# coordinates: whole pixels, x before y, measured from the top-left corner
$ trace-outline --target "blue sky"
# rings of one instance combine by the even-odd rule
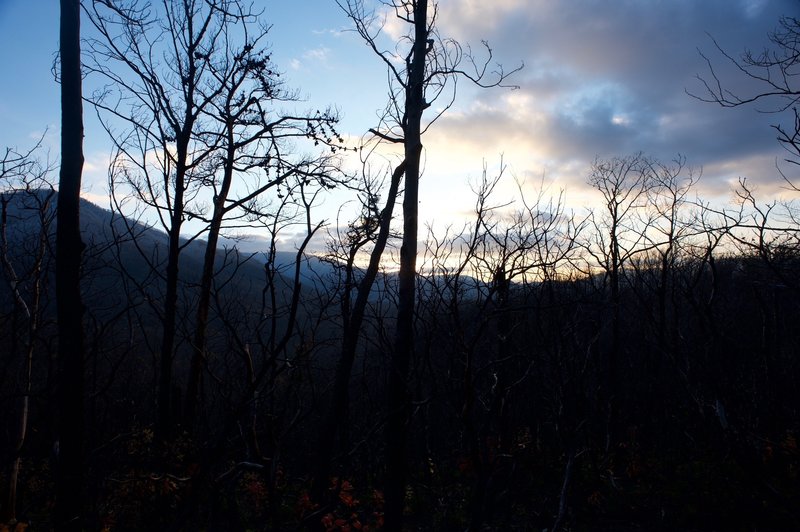
[[[699,190],[707,197],[725,198],[740,175],[757,185],[763,197],[789,197],[774,166],[784,156],[770,127],[782,117],[749,109],[724,109],[689,98],[685,91],[702,90],[694,75],[706,72],[698,47],[722,66],[723,59],[715,51],[709,34],[734,55],[747,48],[758,50],[767,44],[767,33],[776,27],[780,15],[800,14],[799,0],[492,0],[440,0],[439,25],[440,33],[479,48],[481,40],[489,40],[498,61],[511,68],[524,61],[525,68],[513,80],[520,90],[480,90],[460,82],[457,102],[427,134],[421,208],[423,219],[456,220],[473,205],[467,183],[480,175],[484,160],[493,169],[502,155],[511,176],[537,184],[543,178],[556,189],[566,188],[567,204],[578,210],[589,201],[584,182],[592,159],[642,152],[667,160],[681,153],[693,167],[704,171]],[[348,28],[350,24],[332,0],[260,0],[271,29],[273,57],[289,86],[297,89],[310,108],[333,105],[343,114],[342,132],[356,138],[374,125],[375,112],[385,103],[385,75],[380,63]],[[58,89],[50,72],[58,37],[58,2],[54,0],[0,0],[0,64],[4,81],[0,86],[0,146],[26,147],[48,127],[52,156],[58,154]],[[104,196],[107,143],[87,107],[85,192],[92,198]],[[736,92],[752,89],[740,75],[722,68],[723,81]],[[327,218],[338,199],[329,201]]]

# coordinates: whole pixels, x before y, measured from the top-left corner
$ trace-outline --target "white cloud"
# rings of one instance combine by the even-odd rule
[[[303,58],[310,60],[322,62],[326,62],[328,60],[331,53],[331,49],[325,46],[321,46],[313,49],[306,50],[303,54]]]
[[[740,0],[742,6],[746,15],[751,18],[757,17],[763,10],[766,6],[768,0]]]

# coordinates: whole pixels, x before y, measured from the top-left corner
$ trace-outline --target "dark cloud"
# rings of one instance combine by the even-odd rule
[[[499,96],[497,91],[464,89],[458,100],[471,102],[463,113],[445,118],[437,127],[443,128],[442,137],[451,134],[477,146],[498,145],[495,135],[510,142],[525,141],[551,161],[573,167],[576,159],[590,162],[596,155],[603,157],[641,151],[667,159],[678,153],[688,156],[690,164],[731,171],[733,162],[742,160],[742,169],[758,172],[758,179],[779,180],[774,164],[759,171],[753,161],[772,161],[781,154],[771,126],[782,117],[749,109],[727,109],[692,98],[687,91],[703,96],[703,85],[695,76],[708,76],[707,67],[698,49],[710,58],[728,90],[744,95],[758,88],[733,69],[715,47],[714,40],[735,57],[746,49],[759,50],[769,44],[768,34],[777,26],[780,16],[800,12],[798,0],[631,0],[610,2],[601,0],[572,0],[567,2],[500,0],[492,4],[493,13],[486,15],[485,3],[468,0],[442,0],[440,12],[440,31],[472,44],[487,38],[499,59],[509,67],[522,60],[527,66],[514,80],[521,86],[516,97]],[[730,174],[719,173],[703,179],[729,180]]]

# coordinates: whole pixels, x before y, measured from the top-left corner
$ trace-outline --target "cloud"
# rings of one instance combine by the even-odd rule
[[[680,154],[704,174],[698,190],[724,200],[740,175],[758,182],[763,193],[779,193],[781,181],[774,162],[783,155],[770,126],[781,117],[746,108],[726,109],[697,100],[686,93],[704,88],[695,75],[708,72],[698,48],[710,58],[728,88],[734,91],[751,91],[755,88],[730,68],[713,42],[735,55],[748,48],[758,50],[768,43],[768,33],[776,27],[780,16],[796,8],[796,0],[571,0],[565,3],[548,0],[495,0],[490,6],[479,0],[440,0],[437,20],[440,38],[452,37],[471,49],[479,63],[488,56],[480,42],[487,40],[493,53],[491,71],[498,61],[509,71],[524,61],[526,67],[509,81],[520,89],[479,89],[461,79],[455,104],[426,132],[420,220],[430,221],[462,220],[475,204],[468,183],[479,178],[485,162],[495,172],[501,159],[508,167],[508,188],[499,191],[509,197],[515,186],[512,178],[527,180],[529,190],[543,178],[556,190],[566,188],[567,206],[581,208],[595,200],[585,182],[593,160],[641,152],[668,162]],[[313,87],[335,101],[347,102],[343,107],[344,116],[358,115],[370,126],[374,125],[373,111],[384,106],[386,77],[381,64],[351,31],[347,39],[303,43],[310,48],[299,55],[296,64],[308,73],[312,61],[326,63],[336,76],[315,75]],[[408,25],[386,10],[379,12],[376,24],[385,22],[379,48],[405,55]],[[427,118],[447,104],[445,96],[426,112]],[[339,93],[333,80],[348,80]],[[354,102],[352,86],[357,79],[360,89]],[[364,131],[361,125],[352,129],[354,136]],[[324,206],[329,209],[339,204],[333,199]]]
[[[325,29],[316,29],[311,31],[312,35],[319,36],[331,36],[335,38],[339,38],[350,30],[343,28],[336,29],[330,28]]]
[[[313,49],[306,50],[303,54],[303,58],[309,60],[323,62],[327,61],[330,55],[331,51],[328,47],[321,46]]]
[[[747,48],[759,50],[768,44],[768,35],[782,16],[797,8],[795,0],[675,0],[671,2],[578,0],[567,2],[507,0],[493,2],[491,10],[476,0],[441,0],[438,25],[442,34],[475,45],[485,38],[492,46],[494,58],[509,67],[524,61],[527,67],[512,80],[521,88],[511,93],[496,89],[479,90],[460,83],[457,105],[435,124],[425,142],[431,167],[447,168],[434,148],[444,151],[451,162],[457,157],[459,166],[503,153],[520,174],[535,175],[546,172],[557,181],[580,187],[593,158],[642,152],[667,160],[680,153],[686,156],[690,165],[708,168],[703,177],[711,191],[729,183],[735,168],[773,190],[780,179],[774,163],[781,151],[771,127],[781,117],[746,108],[728,109],[699,101],[686,94],[703,88],[695,76],[709,73],[698,48],[709,56],[727,88],[738,94],[754,91],[752,83],[724,64],[726,59],[717,52],[712,38],[735,57]]]
[[[321,46],[305,50],[299,58],[297,57],[292,58],[289,62],[289,67],[294,71],[299,71],[304,69],[307,63],[312,63],[328,67],[332,54],[332,50],[325,46]]]

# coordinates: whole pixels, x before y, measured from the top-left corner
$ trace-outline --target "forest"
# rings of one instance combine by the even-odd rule
[[[47,530],[321,530],[774,531],[800,529],[800,213],[796,202],[762,198],[751,180],[740,178],[727,205],[705,200],[697,194],[702,172],[680,154],[667,161],[642,152],[593,159],[584,183],[602,199],[597,208],[576,210],[564,192],[518,187],[512,203],[497,191],[515,180],[502,161],[470,183],[474,207],[462,223],[441,231],[418,219],[426,132],[456,99],[455,80],[491,90],[509,90],[520,68],[496,66],[489,44],[474,47],[440,35],[435,0],[392,0],[383,4],[408,32],[389,52],[370,1],[335,0],[353,30],[387,70],[386,107],[358,144],[340,132],[337,108],[303,110],[295,89],[285,85],[271,55],[266,15],[245,0],[62,0],[58,76],[63,119],[60,160],[52,160],[40,141],[0,152],[0,531]],[[763,55],[724,53],[757,90],[736,95],[721,83],[711,62],[696,98],[723,107],[771,104],[782,124],[769,131],[786,150],[783,186],[800,193],[800,85],[800,18],[781,17]],[[96,113],[113,148],[108,169],[108,206],[81,199],[83,113]],[[359,205],[336,227],[325,227],[314,215],[322,199],[336,191]],[[261,234],[262,251],[246,252],[246,234]]]

